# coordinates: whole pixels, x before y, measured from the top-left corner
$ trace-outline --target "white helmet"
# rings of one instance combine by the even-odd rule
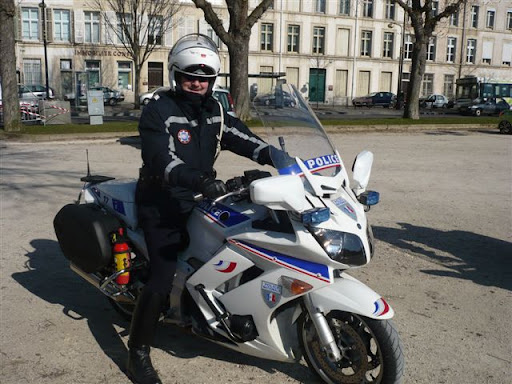
[[[170,88],[173,92],[181,87],[175,75],[180,73],[187,74],[192,76],[208,78],[210,83],[208,93],[211,93],[215,80],[220,70],[220,60],[217,47],[213,41],[209,37],[196,33],[182,36],[175,44],[169,53],[168,60],[168,64]]]

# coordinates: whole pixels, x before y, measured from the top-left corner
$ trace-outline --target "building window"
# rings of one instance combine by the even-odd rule
[[[207,28],[206,35],[213,41],[214,41],[217,47],[220,48],[222,43],[220,39],[216,33],[211,26],[208,25]]]
[[[23,66],[24,84],[42,84],[41,63],[41,59],[23,59]]]
[[[22,35],[23,39],[30,40],[39,40],[39,12],[37,8],[22,8]]]
[[[468,39],[467,42],[467,50],[466,55],[467,53],[466,62],[469,63],[473,64],[475,63],[476,47],[476,39]]]
[[[372,39],[372,32],[370,31],[364,31],[363,29],[361,36],[361,56],[371,57]]]
[[[70,42],[70,10],[53,10],[54,20],[54,40],[59,41],[63,41]]]
[[[493,29],[494,29],[495,17],[495,10],[489,10],[487,11],[486,24],[486,28]]]
[[[448,37],[447,40],[447,46],[446,61],[449,63],[454,63],[456,58],[456,40],[458,40],[454,37]]]
[[[439,1],[437,0],[433,0],[432,3],[432,14],[433,16],[437,16],[439,12]]]
[[[507,14],[506,24],[506,28],[509,30],[512,30],[512,11],[508,11]]]
[[[148,30],[148,43],[151,44],[158,45],[162,45],[162,26],[163,20],[162,16],[159,16],[153,15],[149,17]]]
[[[339,0],[339,13],[343,15],[349,15],[350,13],[350,0]]]
[[[492,63],[493,52],[494,48],[494,41],[490,40],[484,40],[482,46],[482,62],[489,65]]]
[[[449,24],[450,26],[457,27],[459,22],[459,12],[458,10],[456,11],[450,15]]]
[[[323,27],[314,27],[313,30],[313,53],[316,54],[324,54],[325,38],[325,28]]]
[[[451,74],[445,74],[444,77],[444,83],[443,94],[448,98],[453,98],[454,96],[454,84],[455,76]]]
[[[300,35],[300,26],[298,25],[289,25],[288,27],[287,44],[287,52],[293,52],[298,53],[299,51]]]
[[[131,62],[118,62],[118,88],[123,89],[131,90],[132,88],[132,69]]]
[[[422,86],[422,97],[427,97],[433,93],[433,81],[434,75],[432,74],[425,73],[423,77]]]
[[[263,51],[273,51],[273,24],[269,23],[262,23],[261,26],[260,45],[260,49]]]
[[[426,59],[429,61],[435,61],[436,51],[436,37],[431,37],[429,40],[427,47],[427,52]]]
[[[101,85],[101,80],[100,82],[101,77],[100,66],[100,61],[85,61],[85,66],[89,81],[88,88],[90,88],[97,87]]]
[[[404,47],[404,59],[412,59],[412,55],[414,42],[413,41],[413,37],[411,34],[407,34],[406,36],[405,34]]]
[[[394,20],[395,18],[395,1],[393,0],[386,0],[385,7],[385,18],[387,19]]]
[[[394,33],[390,32],[384,32],[383,49],[383,57],[386,58],[392,58],[393,56],[394,37]]]
[[[320,13],[325,13],[326,11],[326,1],[324,0],[315,0],[315,12]]]
[[[509,66],[511,66],[512,58],[512,42],[505,42],[503,43],[502,52],[502,65]]]
[[[367,17],[372,18],[373,16],[373,0],[363,0],[363,17]]]
[[[99,28],[99,22],[100,16],[99,12],[84,12],[84,16],[85,20],[84,22],[85,28],[85,43],[99,43],[100,39],[99,40],[100,33]]]
[[[71,71],[72,69],[72,60],[70,59],[60,59],[60,67],[61,71]]]
[[[471,27],[476,28],[478,28],[478,20],[479,6],[472,5],[474,6],[471,7]]]
[[[337,56],[342,56],[347,57],[349,56],[350,42],[350,30],[346,28],[338,28],[337,32],[336,45],[336,52],[335,52]]]
[[[124,45],[130,45],[129,39],[133,36],[132,30],[132,14],[125,14],[117,13],[117,42]]]

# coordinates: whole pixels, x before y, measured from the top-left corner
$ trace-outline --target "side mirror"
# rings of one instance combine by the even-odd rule
[[[353,190],[357,197],[358,196],[365,191],[367,186],[369,182],[370,175],[373,162],[373,153],[365,150],[359,153],[356,157],[352,168],[354,185]]]
[[[254,203],[267,206],[268,208],[276,210],[290,210],[296,212],[302,212],[307,205],[307,201],[305,197],[305,192],[303,183],[298,175],[282,175],[280,176],[271,177],[255,180],[250,185],[250,193],[251,199]]]

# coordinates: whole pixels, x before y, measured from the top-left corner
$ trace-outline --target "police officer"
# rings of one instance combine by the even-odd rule
[[[262,164],[271,164],[268,145],[251,131],[239,120],[227,114],[212,96],[213,86],[220,69],[220,61],[216,45],[212,40],[202,34],[191,34],[179,39],[169,53],[168,62],[170,90],[156,95],[144,109],[139,124],[143,164],[137,186],[136,197],[139,225],[144,231],[150,262],[150,276],[137,302],[131,324],[129,342],[128,375],[134,382],[142,384],[155,384],[161,382],[151,362],[149,353],[158,320],[165,300],[170,291],[176,267],[177,252],[186,246],[188,239],[186,224],[189,215],[195,204],[193,196],[199,193],[213,199],[227,193],[226,186],[221,180],[217,180],[213,166],[220,149],[226,149]]]

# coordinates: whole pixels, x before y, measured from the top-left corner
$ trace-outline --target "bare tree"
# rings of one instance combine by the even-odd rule
[[[5,131],[21,131],[21,125],[16,70],[15,41],[14,37],[15,27],[15,7],[14,0],[2,0],[0,3],[0,53],[0,76],[2,91],[2,96],[4,128]]]
[[[192,0],[197,8],[200,8],[203,12],[206,20],[221,40],[225,43],[228,48],[230,60],[230,79],[231,91],[236,105],[239,116],[243,121],[249,119],[248,65],[249,43],[252,27],[261,17],[273,2],[273,0],[261,0],[251,13],[248,12],[249,0],[225,0],[229,15],[229,28],[226,32],[222,21],[212,7],[211,2],[204,0]]]
[[[427,45],[435,30],[439,21],[444,18],[448,17],[458,11],[461,4],[468,0],[446,0],[445,9],[441,11],[434,8],[434,4],[438,6],[440,2],[435,2],[432,0],[396,0],[397,4],[402,7],[409,17],[411,25],[414,31],[415,39],[412,52],[411,73],[407,93],[407,104],[405,108],[403,118],[419,119],[419,98],[423,76],[425,72]]]
[[[139,95],[140,91],[140,78],[142,66],[148,59],[154,50],[161,45],[164,34],[174,28],[173,17],[180,11],[180,0],[132,0],[128,1],[122,0],[93,0],[94,7],[101,11],[102,16],[107,27],[107,35],[113,47],[132,60],[134,64],[135,84],[134,89],[136,110],[140,107]],[[108,11],[116,13],[115,18],[110,17]]]

